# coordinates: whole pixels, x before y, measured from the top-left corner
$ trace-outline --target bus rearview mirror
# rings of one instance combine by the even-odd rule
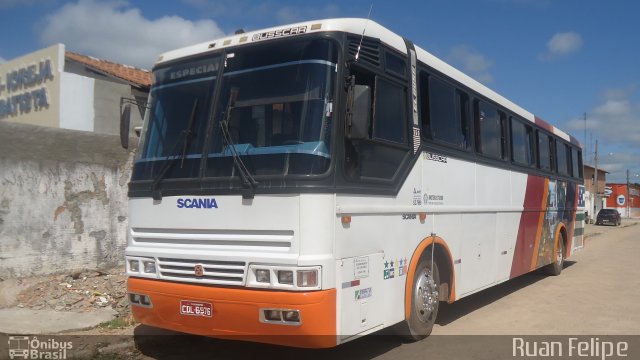
[[[355,85],[351,88],[352,94],[352,104],[349,104],[348,117],[348,129],[347,136],[353,140],[361,140],[369,138],[369,132],[371,104],[370,87],[365,85]]]
[[[128,149],[129,145],[129,137],[131,105],[129,104],[125,104],[121,112],[120,121],[120,136],[121,144],[124,149]]]

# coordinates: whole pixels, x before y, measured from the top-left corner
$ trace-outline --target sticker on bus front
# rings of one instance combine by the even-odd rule
[[[213,307],[211,303],[202,302],[196,301],[184,300],[180,300],[180,314],[184,315],[195,316],[212,317],[213,310],[212,312]]]

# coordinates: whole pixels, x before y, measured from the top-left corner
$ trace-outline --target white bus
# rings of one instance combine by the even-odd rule
[[[555,276],[562,270],[563,260],[582,244],[583,217],[575,219],[582,191],[582,160],[579,142],[381,25],[365,19],[325,19],[235,35],[161,54],[153,69],[154,81],[129,188],[129,236],[126,257],[129,297],[135,319],[144,324],[189,333],[303,347],[330,347],[390,326],[414,340],[430,335],[441,301],[450,302],[542,267]]]

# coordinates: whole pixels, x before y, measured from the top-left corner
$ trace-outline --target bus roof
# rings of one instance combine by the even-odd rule
[[[302,22],[252,31],[212,40],[163,53],[156,61],[156,65],[166,62],[214,50],[252,43],[294,36],[302,34],[334,31],[366,36],[379,39],[383,43],[406,55],[407,51],[404,38],[372,20],[357,18],[340,18],[338,19],[325,19]],[[504,107],[521,117],[573,144],[581,146],[578,140],[519,106],[425,50],[415,45],[417,59],[474,91]]]

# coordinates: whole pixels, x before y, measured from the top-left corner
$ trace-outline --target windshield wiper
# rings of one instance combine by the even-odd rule
[[[242,196],[245,199],[253,199],[255,194],[255,189],[259,184],[253,177],[236,150],[236,144],[234,143],[228,128],[232,110],[233,110],[238,94],[236,89],[232,88],[230,92],[229,101],[220,127],[224,142],[231,152],[235,168],[237,169],[241,178],[245,191],[243,191]]]
[[[186,152],[191,139],[193,135],[193,125],[195,121],[195,116],[198,102],[198,98],[195,98],[188,124],[183,133],[184,140],[183,141],[183,149],[181,159],[181,169],[184,165],[184,161],[186,157]]]
[[[198,98],[195,98],[192,108],[191,114],[187,125],[176,141],[164,162],[162,167],[159,172],[153,180],[153,182],[151,186],[152,196],[154,200],[162,200],[162,193],[157,189],[160,182],[164,177],[166,173],[174,163],[177,158],[177,154],[174,155],[176,150],[181,143],[183,143],[183,148],[181,158],[181,168],[183,167],[187,149],[193,134],[193,125],[195,121],[196,110],[198,102]]]

